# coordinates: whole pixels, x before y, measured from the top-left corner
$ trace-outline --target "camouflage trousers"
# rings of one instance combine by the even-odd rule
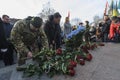
[[[27,59],[28,59],[27,56],[28,53],[23,52],[19,52],[18,55],[18,64],[19,66],[25,64]],[[40,51],[38,47],[34,48],[32,46],[30,51],[32,52],[32,55],[34,55],[38,53]]]
[[[18,64],[19,66],[25,64],[25,59],[27,56],[27,54],[22,52],[20,53],[18,53]]]

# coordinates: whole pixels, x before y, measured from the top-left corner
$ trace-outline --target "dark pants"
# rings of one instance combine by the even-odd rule
[[[0,51],[1,57],[5,65],[6,66],[14,64],[13,63],[13,46],[10,44],[9,43],[8,50],[5,52],[1,52]]]
[[[2,53],[0,51],[0,60],[2,60]]]
[[[108,42],[108,33],[105,33],[101,36],[103,36],[102,39],[103,42]]]
[[[53,44],[49,42],[49,48],[52,44],[52,49],[55,50],[59,48],[61,48],[62,43],[62,39],[61,36],[57,37],[56,36],[55,40],[53,40],[54,41],[56,42]],[[51,41],[52,42],[52,39]]]
[[[115,42],[120,42],[120,34],[116,33],[114,39]]]
[[[60,43],[56,43],[51,46],[53,46],[53,50],[55,50],[59,48],[60,48],[61,44]]]

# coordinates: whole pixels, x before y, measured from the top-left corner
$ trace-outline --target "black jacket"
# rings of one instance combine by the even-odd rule
[[[7,48],[8,47],[7,42],[5,35],[3,24],[2,20],[0,18],[0,49],[3,48]]]
[[[5,33],[5,35],[7,39],[10,38],[10,34],[13,27],[14,26],[9,23],[7,23],[3,22],[4,29]]]
[[[57,47],[56,48],[60,47],[61,41],[61,29],[59,24],[55,24],[51,21],[47,21],[44,26],[44,30],[46,34],[48,39],[49,45],[54,44],[52,43],[54,40]]]
[[[111,22],[110,18],[109,20],[108,20],[103,24],[102,33],[104,34],[105,33],[109,33]]]

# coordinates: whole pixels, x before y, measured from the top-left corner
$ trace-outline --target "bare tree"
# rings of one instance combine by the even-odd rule
[[[71,21],[72,24],[74,25],[78,25],[80,21],[81,22],[82,21],[78,18],[73,18]]]
[[[100,18],[100,17],[96,15],[97,16],[94,16],[93,20],[94,18],[94,22],[98,22]]]
[[[50,2],[47,2],[47,3],[43,5],[43,9],[42,10],[38,15],[42,18],[44,19],[42,20],[47,20],[49,15],[51,15],[55,13],[55,11],[53,7],[52,9]]]
[[[103,19],[101,18],[97,15],[96,14],[93,18],[94,21],[92,22],[95,23],[95,27],[96,26],[101,22],[102,22]]]

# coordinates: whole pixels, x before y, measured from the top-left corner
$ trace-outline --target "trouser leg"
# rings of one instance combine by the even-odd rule
[[[4,59],[2,58],[2,54],[0,50],[0,60]]]
[[[9,48],[8,47],[8,51],[1,54],[3,54],[3,59],[5,66],[12,65],[13,63],[13,50]]]
[[[22,53],[19,53],[18,60],[18,65],[20,66],[24,64],[25,64],[26,61],[27,60],[23,59],[27,57],[26,54]]]
[[[106,33],[104,33],[104,42],[107,42],[108,40],[108,34]]]

